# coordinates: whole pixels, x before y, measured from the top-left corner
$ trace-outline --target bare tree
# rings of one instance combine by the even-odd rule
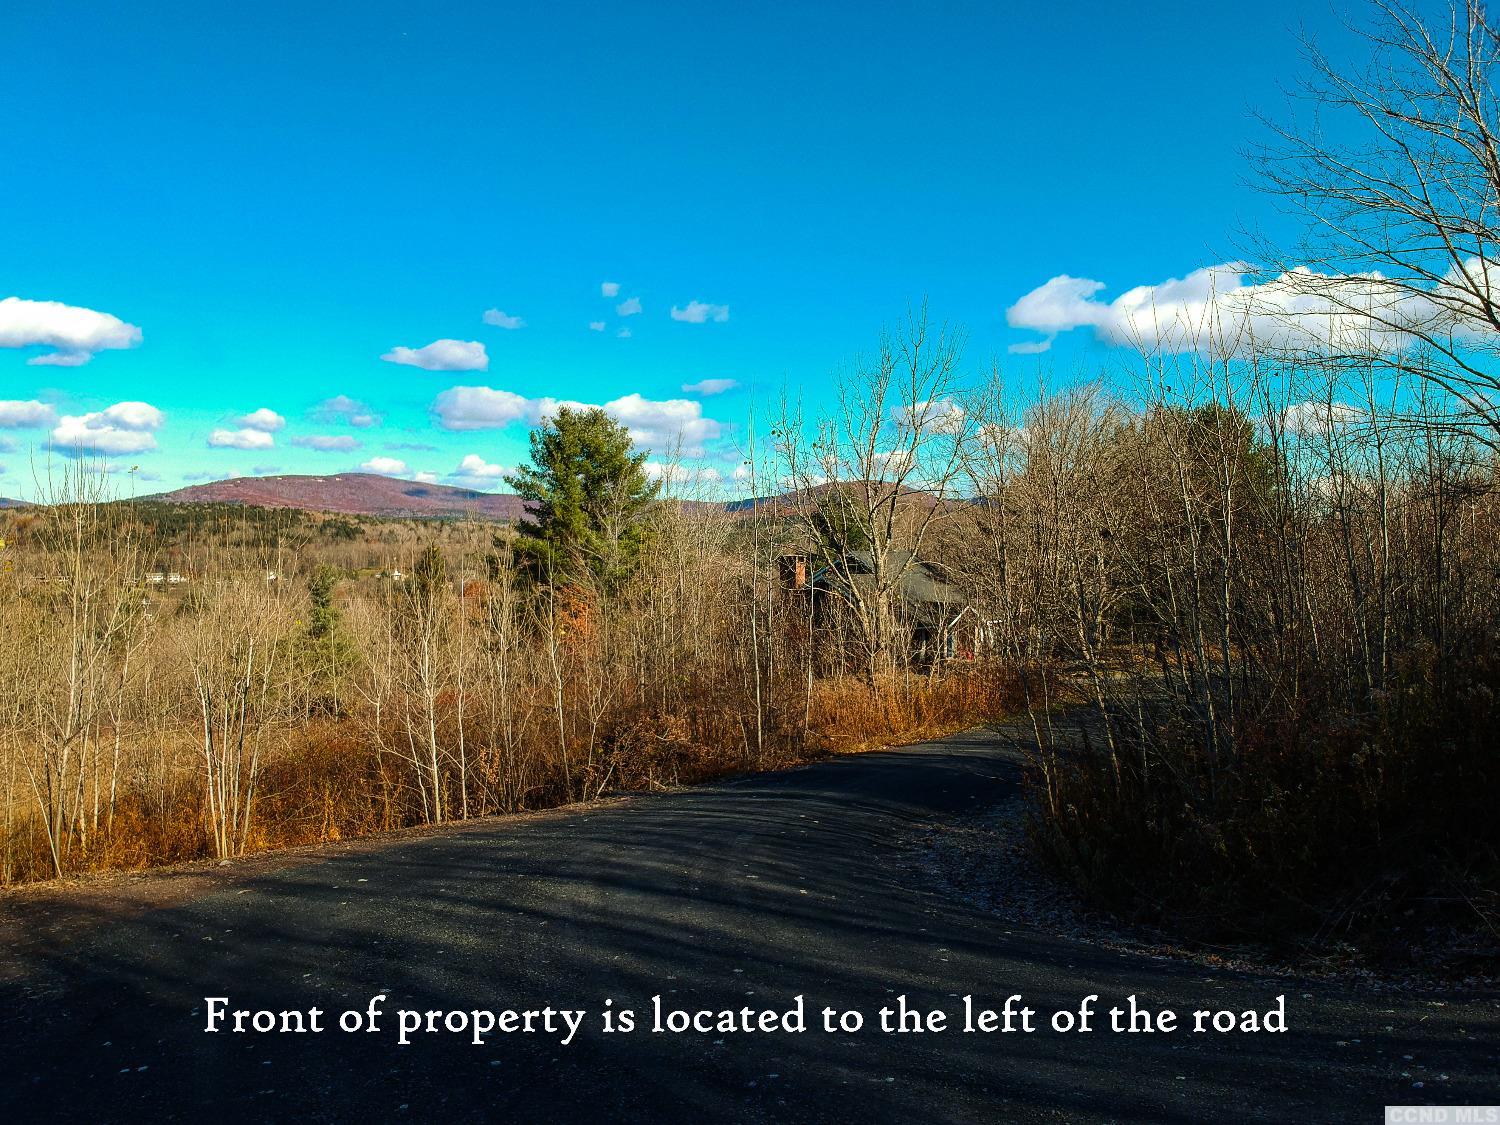
[[[1299,126],[1271,125],[1275,138],[1253,155],[1259,183],[1305,222],[1305,240],[1292,251],[1260,245],[1268,260],[1280,263],[1277,285],[1300,300],[1277,302],[1295,323],[1296,334],[1315,333],[1331,356],[1358,369],[1374,361],[1419,376],[1453,397],[1447,417],[1428,414],[1423,421],[1465,426],[1480,421],[1493,448],[1500,438],[1500,271],[1500,105],[1493,82],[1500,57],[1500,30],[1481,0],[1456,0],[1442,19],[1429,19],[1401,0],[1373,0],[1373,23],[1359,31],[1372,53],[1363,70],[1342,69],[1309,40],[1305,47],[1311,75],[1299,91],[1312,120]]]
[[[884,335],[877,355],[836,378],[837,409],[808,423],[797,406],[784,401],[774,434],[779,464],[793,495],[792,508],[816,561],[836,578],[826,589],[850,609],[870,682],[894,663],[899,591],[917,563],[933,525],[947,516],[965,481],[965,462],[976,421],[961,401],[960,366],[964,338],[947,325],[931,325],[925,305],[908,316],[899,333]]]

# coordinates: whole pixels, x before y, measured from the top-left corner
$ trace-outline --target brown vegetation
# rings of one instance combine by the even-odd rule
[[[421,550],[401,536],[393,564],[374,571],[328,565],[355,549],[393,551],[379,525],[366,526],[359,542],[210,526],[166,536],[191,562],[176,585],[149,579],[163,540],[137,504],[109,503],[92,465],[63,465],[50,497],[8,528],[0,590],[6,625],[0,655],[0,880],[16,882],[113,867],[139,867],[593,799],[612,790],[657,788],[951,731],[1014,708],[1018,699],[1001,672],[972,666],[949,676],[892,664],[874,682],[844,672],[841,659],[805,629],[800,605],[778,583],[771,557],[778,541],[768,522],[664,501],[650,512],[650,536],[629,584],[609,592],[582,581],[553,589],[527,586],[509,557],[512,533],[495,525],[435,526]]]

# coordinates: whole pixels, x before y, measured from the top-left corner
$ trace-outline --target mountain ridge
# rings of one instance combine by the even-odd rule
[[[314,475],[290,474],[256,477],[240,477],[198,484],[140,498],[157,502],[178,504],[217,503],[380,517],[455,518],[474,517],[503,521],[514,521],[525,515],[524,501],[512,494],[494,494],[455,486],[406,480],[365,472]]]

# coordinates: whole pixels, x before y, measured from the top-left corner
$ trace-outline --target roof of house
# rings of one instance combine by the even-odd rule
[[[933,565],[913,559],[911,551],[893,550],[888,553],[885,560],[888,570],[905,571],[898,585],[898,596],[908,608],[950,609],[960,606],[963,600],[958,590],[941,578]],[[841,557],[842,567],[836,565],[824,566],[814,573],[808,583],[816,588],[833,588],[840,585],[851,584],[864,588],[873,585],[873,559],[870,551],[852,551]]]

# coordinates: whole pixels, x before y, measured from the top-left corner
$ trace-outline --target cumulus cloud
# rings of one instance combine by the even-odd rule
[[[55,408],[48,404],[34,400],[0,400],[0,428],[20,428],[49,426],[55,424],[57,419]]]
[[[653,401],[635,393],[604,403],[606,412],[626,426],[637,445],[660,450],[679,445],[684,456],[702,456],[704,442],[721,436],[722,427],[719,422],[702,416],[702,404],[691,400],[680,399]]]
[[[157,448],[154,434],[162,425],[166,417],[160,410],[145,402],[127,401],[114,404],[102,411],[62,416],[50,434],[52,446],[67,455],[83,452],[109,456],[145,452]]]
[[[513,422],[524,420],[533,425],[539,418],[536,402],[509,391],[497,390],[484,386],[457,386],[443,391],[434,400],[431,409],[441,427],[448,430],[463,431],[502,427]]]
[[[694,300],[683,308],[673,306],[670,311],[671,319],[688,323],[701,324],[709,322],[726,322],[729,318],[729,307],[725,305],[717,305]]]
[[[1300,436],[1315,436],[1324,435],[1369,421],[1370,416],[1368,411],[1346,403],[1323,401],[1303,401],[1287,407],[1282,415],[1282,422],[1286,432]]]
[[[604,321],[591,321],[589,324],[589,330],[597,332],[601,332],[605,330],[606,325]]]
[[[600,287],[601,295],[605,298],[613,298],[617,296],[620,290],[620,286],[618,282],[604,281]]]
[[[911,449],[875,452],[870,459],[870,468],[879,480],[891,480],[904,478],[916,467]]]
[[[284,417],[269,409],[264,407],[241,416],[235,420],[237,425],[243,428],[262,431],[266,433],[274,433],[284,428],[286,421]]]
[[[502,310],[492,308],[483,313],[482,319],[484,324],[508,330],[514,330],[524,328],[527,324],[522,317],[507,314]]]
[[[962,406],[950,399],[945,398],[924,401],[913,406],[902,406],[891,409],[892,420],[900,425],[938,434],[956,435],[962,432],[966,421],[966,413]]]
[[[649,460],[641,466],[648,479],[662,482],[668,486],[703,486],[720,484],[724,475],[717,469],[711,466],[695,466]]]
[[[1455,269],[1431,297],[1394,284],[1379,274],[1324,275],[1301,267],[1260,282],[1246,263],[1230,262],[1195,270],[1184,277],[1132,288],[1110,302],[1098,298],[1104,282],[1060,274],[1027,294],[1005,311],[1010,326],[1044,333],[1043,339],[1010,346],[1013,353],[1032,354],[1045,351],[1059,333],[1088,326],[1103,343],[1171,352],[1245,353],[1253,346],[1268,350],[1396,353],[1411,342],[1411,330],[1450,332],[1479,331],[1480,325],[1459,323],[1443,300],[1443,290],[1464,279]]]
[[[360,428],[366,428],[378,425],[382,418],[364,403],[341,394],[321,401],[311,412],[312,420],[326,424],[346,424]]]
[[[632,297],[616,306],[616,310],[617,314],[622,317],[627,317],[640,314],[643,311],[641,302],[638,297]]]
[[[101,350],[133,348],[142,341],[141,329],[112,315],[55,301],[34,301],[11,296],[0,301],[0,347],[17,348],[36,346],[52,347],[53,351],[31,358],[28,363],[34,365],[76,366],[86,363]]]
[[[213,429],[207,440],[208,446],[216,448],[229,448],[243,450],[257,450],[274,448],[274,439],[272,434],[263,430],[248,427],[237,429]]]
[[[682,385],[681,390],[686,393],[697,394],[703,396],[712,396],[724,393],[736,388],[738,384],[736,380],[728,378],[710,378],[694,383]]]
[[[352,435],[301,435],[290,438],[290,445],[321,452],[348,452],[360,448],[362,443]]]
[[[412,479],[417,483],[430,484],[434,484],[438,482],[439,477],[438,473],[431,471],[419,471],[413,475]]]
[[[478,454],[472,453],[465,456],[449,476],[449,480],[462,486],[477,489],[488,489],[498,486],[509,469],[501,465],[488,462]]]
[[[364,471],[381,475],[392,476],[401,475],[408,472],[408,466],[403,460],[382,456],[376,456],[363,463],[360,467]]]
[[[456,371],[487,370],[489,362],[484,345],[477,341],[461,341],[453,339],[441,339],[417,349],[399,346],[379,357],[387,362],[411,366],[430,371]]]
[[[467,477],[472,479],[478,478],[498,480],[505,474],[506,469],[500,465],[486,462],[480,455],[471,453],[464,457],[453,475]]]
[[[703,415],[701,402],[686,399],[650,400],[635,392],[603,404],[603,410],[626,427],[634,441],[641,446],[662,450],[679,448],[685,456],[702,456],[704,444],[721,436],[722,424]],[[435,397],[431,410],[440,427],[450,431],[468,431],[498,428],[520,421],[533,426],[554,415],[559,408],[588,409],[590,404],[547,397],[532,399],[513,392],[486,387],[463,386],[450,388]]]

